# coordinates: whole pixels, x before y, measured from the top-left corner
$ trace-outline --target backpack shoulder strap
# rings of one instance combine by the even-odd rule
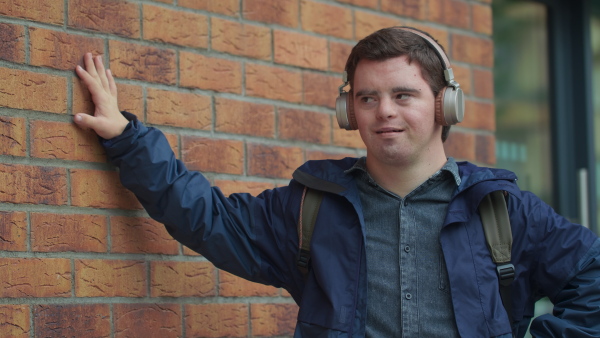
[[[512,319],[512,306],[510,286],[515,276],[515,269],[513,264],[511,264],[512,234],[506,202],[503,191],[494,191],[484,197],[479,206],[479,209],[485,234],[487,244],[494,262],[497,266],[497,271],[499,279],[501,298],[511,321]]]
[[[304,277],[306,277],[308,273],[308,268],[311,256],[310,250],[310,246],[315,223],[323,197],[323,192],[318,190],[312,189],[305,187],[302,196],[298,224],[299,248],[297,260],[297,264]]]

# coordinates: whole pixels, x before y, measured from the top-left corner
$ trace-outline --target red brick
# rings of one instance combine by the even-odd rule
[[[59,25],[63,25],[64,13],[64,5],[62,1],[50,1],[28,0],[21,0],[17,1],[11,0],[0,0],[0,15],[4,15],[12,17],[22,18],[31,20],[41,22]]]
[[[180,158],[179,151],[179,136],[175,134],[173,134],[165,133],[165,137],[166,137],[168,142],[176,157],[177,158],[179,159]]]
[[[395,26],[401,26],[405,24],[398,19],[387,16],[376,14],[370,12],[355,10],[355,39],[361,39],[380,29]]]
[[[243,142],[234,140],[216,139],[211,139],[192,136],[186,136],[182,138],[182,158],[188,169],[209,172],[215,172],[241,175],[244,171],[244,147]]]
[[[72,27],[88,29],[105,33],[111,33],[123,36],[135,38],[140,37],[140,13],[138,4],[119,0],[69,0],[69,16],[68,25]]]
[[[248,305],[244,304],[207,304],[197,305],[187,304],[185,307],[185,329],[187,335],[197,337],[249,337],[248,309]]]
[[[141,209],[141,206],[133,194],[121,185],[119,181],[118,173],[113,171],[106,171],[82,169],[71,169],[70,173],[71,183],[71,202],[73,206],[100,208]]]
[[[26,156],[27,146],[27,139],[25,122],[25,118],[16,118],[4,116],[0,116],[0,154],[4,155],[19,156]]]
[[[475,135],[470,133],[465,133],[451,130],[448,138],[444,144],[444,147],[446,155],[452,157],[456,158],[457,160],[476,161],[475,150]]]
[[[278,30],[274,30],[274,61],[278,63],[321,70],[326,70],[328,66],[327,39],[313,36],[300,33]]]
[[[184,87],[189,87],[233,93],[241,94],[242,86],[242,67],[240,62],[218,58],[208,57],[203,55],[186,52],[180,52],[180,85]]]
[[[411,24],[412,27],[422,30],[430,34],[439,45],[441,45],[446,54],[450,57],[448,48],[450,45],[449,31],[445,28],[440,29],[433,27],[429,25],[423,25],[414,23],[416,24]]]
[[[82,64],[82,56],[87,52],[91,52],[94,54],[104,54],[104,43],[102,39],[88,37],[70,34],[62,32],[32,27],[29,27],[29,33],[30,37],[29,44],[31,65],[54,68],[64,70],[71,70],[75,68],[77,64]]]
[[[240,13],[240,7],[239,0],[221,0],[217,1],[211,0],[178,0],[178,5],[182,7],[186,7],[194,9],[203,10],[215,13],[231,16],[238,17]]]
[[[460,87],[463,91],[465,95],[469,95],[473,92],[471,81],[471,69],[468,67],[459,66],[455,64],[451,65],[454,75],[455,79],[460,85]]]
[[[243,17],[248,20],[266,22],[294,28],[298,27],[299,19],[299,11],[298,0],[243,0]]]
[[[0,60],[4,60],[12,62],[23,63],[25,62],[25,45],[24,41],[25,37],[25,31],[23,26],[4,23],[0,23],[0,39],[2,48],[0,48]]]
[[[337,123],[337,120],[334,116],[333,121],[335,125],[333,128],[333,144],[338,146],[345,147],[362,149],[366,148],[358,131],[350,131],[343,129],[341,129]]]
[[[151,264],[151,297],[206,297],[216,295],[215,268],[211,263],[207,262],[191,261],[187,262],[177,261],[153,261]]]
[[[480,33],[488,35],[493,35],[493,20],[492,9],[490,5],[471,4],[472,12],[472,26],[474,32]]]
[[[121,260],[83,259],[75,260],[75,293],[77,297],[142,297],[147,296],[146,286],[146,269],[144,261]]]
[[[294,332],[298,310],[298,306],[294,304],[251,304],[251,313],[252,335],[255,336],[292,336]]]
[[[375,9],[377,9],[379,0],[336,0],[337,2],[351,4],[357,6],[370,8]]]
[[[0,297],[5,298],[53,297],[71,297],[71,278],[70,259],[43,258],[0,258]]]
[[[329,55],[330,62],[329,69],[332,71],[342,73],[345,69],[346,62],[349,55],[353,46],[349,44],[330,41],[329,44],[329,49],[330,57]]]
[[[30,311],[28,305],[0,305],[0,332],[2,332],[4,336],[18,338],[29,338],[31,329],[30,324]]]
[[[106,217],[99,215],[59,214],[41,213],[31,213],[31,251],[50,252],[72,251],[77,252],[107,252],[108,244],[108,233]]]
[[[269,28],[255,25],[245,24],[229,20],[220,19],[216,17],[211,17],[211,46],[213,50],[263,60],[271,60],[271,31]]]
[[[91,130],[85,131],[73,124],[69,123],[34,120],[30,122],[31,142],[31,154],[33,157],[96,162],[106,162],[105,152],[98,141],[97,135]]]
[[[198,48],[206,48],[208,45],[208,21],[207,16],[188,12],[173,10],[163,7],[148,5],[143,5],[144,16],[143,23],[143,31],[144,39]]]
[[[342,159],[346,157],[359,157],[357,154],[348,152],[344,153],[334,153],[330,152],[314,151],[308,151],[307,150],[306,155],[307,160],[315,160],[336,159]]]
[[[67,201],[67,182],[65,169],[48,167],[21,165],[0,164],[0,188],[0,201],[3,202],[21,204],[34,204],[65,205]]]
[[[473,69],[473,74],[475,93],[477,97],[488,99],[494,99],[494,80],[492,71],[487,70]]]
[[[142,88],[140,86],[117,83],[119,109],[122,111],[125,110],[137,115],[140,120],[143,120],[143,106],[144,108]],[[81,113],[94,114],[95,107],[88,89],[76,76],[73,80],[72,110],[74,114]]]
[[[493,104],[488,102],[477,102],[479,101],[465,100],[465,116],[463,122],[459,124],[461,127],[482,130],[494,131],[496,129],[495,118],[495,108]]]
[[[470,63],[490,68],[492,68],[494,63],[493,54],[493,42],[489,39],[457,34],[453,34],[452,37],[453,44],[452,45],[452,58],[458,61]]]
[[[222,192],[227,196],[233,193],[248,193],[255,196],[261,193],[265,190],[275,188],[274,184],[265,182],[242,181],[238,180],[215,180],[215,186],[219,187]]]
[[[60,305],[51,304],[47,305],[34,305],[34,322],[36,337],[109,337],[111,333],[110,309],[108,304],[72,304]]]
[[[179,253],[179,247],[177,242],[167,232],[164,225],[146,217],[135,217],[113,216],[110,218],[111,228],[111,252],[116,253],[149,253],[175,255]]]
[[[496,165],[496,156],[495,151],[496,145],[495,143],[496,139],[494,135],[476,135],[475,144],[476,161],[482,163],[492,166]]]
[[[219,271],[219,295],[222,297],[271,297],[279,295],[279,290],[274,287],[252,282],[246,280],[224,271]]]
[[[303,141],[314,143],[327,144],[331,144],[331,116],[328,114],[319,113],[295,109],[279,108],[279,138],[284,139]]]
[[[426,19],[427,9],[427,1],[417,0],[381,0],[381,11],[385,13],[391,13],[396,14],[400,16],[404,16],[422,20]]]
[[[27,251],[27,215],[25,212],[13,211],[0,211],[0,251]],[[0,328],[2,327],[0,323]]]
[[[28,110],[32,110],[62,114],[66,113],[67,107],[67,83],[65,78],[51,75],[13,69],[0,68],[0,100],[0,107],[5,107]]]
[[[114,338],[139,337],[159,337],[163,338],[174,337],[182,337],[181,312],[181,306],[176,304],[113,304]]]
[[[296,147],[284,147],[270,146],[258,144],[248,144],[248,175],[255,176],[278,178],[283,178],[287,179],[291,178],[293,171],[304,163],[302,148]]]
[[[210,97],[192,93],[185,93],[148,88],[147,93],[147,123],[173,126],[190,128],[194,129],[209,130],[211,126],[211,102]]]
[[[471,12],[469,4],[461,0],[430,0],[429,7],[429,14],[428,16],[430,21],[441,23],[451,26],[468,29],[471,27]]]
[[[187,247],[183,245],[182,246],[183,250],[183,254],[187,256],[201,256],[200,254]]]
[[[273,105],[260,104],[229,99],[217,97],[215,101],[216,118],[215,125],[215,131],[230,133],[259,136],[273,138],[275,131],[275,114]]]
[[[325,35],[346,39],[353,39],[353,20],[351,8],[306,0],[301,0],[301,22],[303,30]]]
[[[174,51],[170,49],[162,49],[154,47],[138,45],[114,40],[109,40],[110,58],[110,67],[115,77],[119,77],[137,80],[167,84],[175,84],[177,71],[176,60],[176,55]]]
[[[291,102],[299,104],[302,100],[302,78],[300,72],[277,67],[247,63],[245,67],[246,89],[246,95]]]
[[[339,94],[338,87],[343,84],[342,79],[336,76],[331,76],[315,73],[303,72],[303,81],[304,103],[307,104],[323,106],[330,108],[335,108],[335,100]]]

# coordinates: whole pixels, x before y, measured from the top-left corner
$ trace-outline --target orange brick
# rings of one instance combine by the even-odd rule
[[[341,43],[331,41],[329,42],[330,64],[329,69],[332,71],[341,73],[345,70],[345,66],[349,55],[353,46],[349,44]]]
[[[274,61],[278,63],[292,65],[307,68],[322,70],[326,70],[328,66],[327,41],[326,39],[309,35],[293,32],[278,30],[274,30]]]
[[[189,256],[201,256],[200,254],[187,247],[183,245],[182,246],[183,250],[183,254]]]
[[[357,154],[348,152],[342,153],[323,152],[321,151],[307,151],[306,154],[307,160],[315,160],[336,159],[342,159],[348,157],[359,157]]]
[[[244,146],[242,141],[218,139],[211,139],[192,136],[182,137],[182,158],[188,169],[209,172],[215,172],[241,175],[244,171]]]
[[[186,52],[180,52],[180,85],[184,87],[188,87],[212,90],[223,92],[236,93],[240,94],[242,87],[242,68],[240,62],[218,58],[207,57],[203,55]]]
[[[113,304],[114,338],[139,337],[182,337],[181,312],[181,306],[176,304]]]
[[[275,114],[273,105],[260,104],[229,99],[217,97],[215,101],[216,118],[215,125],[215,131],[230,133],[259,136],[273,138],[275,131]]]
[[[251,311],[252,336],[292,336],[294,332],[298,310],[298,306],[294,304],[251,304],[250,313]]]
[[[362,7],[372,8],[373,9],[377,9],[378,5],[378,0],[337,0],[338,2],[350,4]]]
[[[353,21],[351,9],[346,7],[338,6],[307,0],[301,0],[301,22],[303,30],[346,39],[353,39]]]
[[[207,304],[197,305],[187,304],[185,307],[185,327],[187,335],[197,337],[245,337],[249,336],[248,307],[246,304]]]
[[[179,136],[175,134],[173,134],[165,133],[165,137],[166,137],[168,142],[176,157],[176,158],[180,158],[179,151]]]
[[[493,104],[488,102],[481,102],[469,100],[466,100],[465,105],[465,116],[463,122],[459,124],[461,127],[482,130],[494,131],[496,129],[495,118],[495,108]]]
[[[21,165],[0,164],[0,188],[0,201],[3,202],[21,204],[34,204],[65,205],[67,201],[67,182],[65,169],[58,168]]]
[[[32,27],[30,27],[29,32],[30,38],[29,42],[30,56],[30,63],[35,66],[49,67],[64,70],[71,70],[75,68],[77,64],[82,64],[82,56],[87,52],[91,52],[94,54],[104,54],[104,43],[102,39],[88,37],[70,34],[62,32]]]
[[[112,33],[123,36],[135,38],[140,37],[140,13],[138,4],[125,1],[115,0],[69,0],[69,14],[68,25],[72,27],[88,29],[105,33]]]
[[[219,187],[222,192],[227,196],[233,193],[248,193],[255,196],[261,193],[265,190],[275,188],[274,184],[265,182],[242,181],[238,180],[215,180],[215,186]]]
[[[111,322],[109,304],[70,304],[60,305],[50,304],[48,305],[35,305],[33,316],[36,336],[41,337],[109,337],[111,334]]]
[[[107,252],[108,244],[108,234],[106,217],[99,215],[58,214],[42,213],[31,213],[31,251],[50,252],[72,251],[79,252]]]
[[[66,78],[46,74],[42,74],[19,70],[14,69],[0,68],[0,100],[0,107],[6,107],[19,109],[32,110],[62,114],[66,113],[67,99],[66,101],[67,85]]]
[[[207,16],[188,12],[173,10],[163,7],[148,5],[143,5],[144,16],[143,23],[143,31],[144,39],[198,48],[206,48],[208,45],[208,21]]]
[[[471,27],[471,10],[469,4],[461,0],[430,0],[429,7],[429,14],[428,16],[430,21],[441,23],[451,26],[468,29]]]
[[[282,68],[248,63],[245,67],[246,89],[246,95],[298,103],[302,102],[302,81],[301,72],[289,70]]]
[[[31,155],[35,157],[81,161],[98,162],[106,162],[105,152],[98,141],[97,135],[91,130],[85,131],[71,123],[55,122],[34,120],[30,122],[31,142]]]
[[[174,51],[170,49],[161,49],[154,47],[138,45],[114,40],[109,40],[110,58],[110,67],[115,77],[119,77],[137,80],[161,83],[166,84],[175,84],[177,68],[176,65],[176,56]]]
[[[493,72],[488,70],[474,69],[473,74],[475,93],[476,96],[487,99],[494,99],[494,81]]]
[[[31,20],[41,22],[59,25],[63,25],[64,13],[64,5],[62,1],[50,1],[28,0],[21,0],[17,1],[11,0],[0,0],[0,15],[4,15],[12,17],[22,18]]]
[[[400,20],[386,16],[375,14],[370,12],[355,10],[355,39],[361,39],[380,29],[389,27],[394,26],[400,26],[404,25]]]
[[[248,175],[255,176],[278,178],[283,178],[287,179],[291,178],[293,171],[300,166],[304,162],[302,149],[297,147],[280,147],[257,144],[248,144]]]
[[[366,148],[358,131],[350,131],[343,129],[341,129],[337,123],[337,119],[333,117],[333,123],[335,124],[333,128],[333,144],[338,146],[345,147],[362,149]]]
[[[211,263],[207,262],[191,261],[187,262],[177,261],[153,261],[151,264],[151,297],[204,297],[216,295],[215,268]]]
[[[11,211],[0,211],[0,235],[0,251],[27,251],[27,216],[25,212]],[[2,327],[0,323],[0,328]]]
[[[219,51],[231,54],[244,56],[257,59],[266,60],[271,60],[271,30],[266,27],[240,23],[234,21],[221,19],[216,17],[211,17],[211,46],[213,50]]]
[[[415,0],[381,0],[381,11],[385,13],[391,13],[396,14],[400,16],[404,16],[422,20],[426,19],[427,9],[427,1]]]
[[[219,271],[219,295],[223,297],[271,297],[279,295],[279,289],[267,285],[251,282],[224,271]]]
[[[120,184],[117,172],[82,169],[73,169],[70,171],[71,185],[71,202],[73,206],[100,208],[141,209],[141,206],[133,194]]]
[[[4,336],[8,337],[23,338],[29,338],[31,329],[30,324],[30,311],[28,305],[0,305],[0,332],[2,332]]]
[[[471,71],[469,67],[465,67],[454,64],[451,65],[454,75],[455,79],[460,85],[460,87],[463,91],[466,96],[472,93],[471,75]]]
[[[451,130],[448,138],[444,144],[444,147],[446,155],[456,158],[457,160],[476,161],[475,150],[475,135],[470,133],[465,133]]]
[[[113,216],[110,218],[111,228],[111,252],[116,253],[149,253],[175,255],[179,253],[179,247],[177,242],[167,232],[164,225],[146,217],[135,217]]]
[[[492,68],[494,63],[493,54],[493,43],[491,39],[475,37],[458,34],[453,34],[452,37],[453,42],[452,47],[452,58],[462,62],[466,62],[490,68]]]
[[[257,21],[276,24],[284,26],[296,28],[298,25],[299,10],[298,9],[298,0],[243,0],[243,17],[248,20]]]
[[[238,17],[240,13],[240,9],[239,0],[222,0],[218,1],[208,0],[178,0],[178,6],[184,7],[212,12],[230,16]]]
[[[476,161],[482,163],[492,166],[496,165],[496,155],[495,153],[496,145],[495,143],[496,139],[494,135],[476,135],[475,145]]]
[[[166,125],[196,129],[207,130],[211,128],[211,102],[210,97],[192,93],[185,93],[148,88],[147,91],[147,122],[153,124]]]
[[[43,258],[0,258],[0,297],[5,298],[51,297],[71,297],[71,278],[70,259]]]
[[[0,154],[4,155],[21,156],[26,156],[27,146],[27,138],[24,118],[15,118],[3,116],[0,116]]]
[[[492,35],[493,31],[493,20],[492,9],[490,5],[471,4],[472,12],[472,19],[473,31],[484,34],[488,35]]]
[[[331,143],[331,116],[327,114],[294,109],[283,108],[279,108],[279,138],[284,139],[303,141],[307,142],[325,144]]]
[[[2,41],[2,48],[0,48],[0,60],[4,60],[12,62],[23,63],[25,62],[25,46],[24,42],[25,36],[25,31],[23,26],[4,23],[0,23],[0,41]]]
[[[75,260],[75,293],[77,297],[143,297],[147,295],[146,286],[146,269],[144,261],[120,260],[84,259]]]
[[[445,28],[440,29],[433,27],[429,25],[423,25],[414,23],[416,24],[411,24],[412,27],[422,30],[430,34],[438,43],[450,58],[448,47],[450,44],[449,31]]]
[[[306,104],[317,105],[331,108],[335,108],[335,100],[339,94],[338,87],[343,84],[342,79],[338,77],[325,75],[318,73],[303,72],[303,81],[304,103]]]

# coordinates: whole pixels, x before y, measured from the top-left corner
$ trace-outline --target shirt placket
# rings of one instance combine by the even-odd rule
[[[400,259],[399,263],[401,291],[401,303],[402,331],[403,336],[418,336],[418,306],[417,299],[418,287],[416,259],[415,224],[414,214],[408,196],[401,200],[399,211],[399,222],[400,226],[399,237],[399,255]]]

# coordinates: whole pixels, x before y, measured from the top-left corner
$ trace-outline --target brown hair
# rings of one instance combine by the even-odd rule
[[[435,97],[447,84],[444,77],[444,67],[436,51],[421,37],[416,34],[406,30],[400,29],[402,27],[389,27],[377,31],[362,39],[354,46],[348,58],[345,68],[350,86],[352,88],[356,68],[361,59],[365,59],[375,61],[384,61],[392,58],[407,55],[409,63],[415,61],[420,65],[422,76],[429,85]],[[450,128],[450,126],[444,126],[442,132],[442,139],[443,143],[447,139]],[[428,33],[418,30],[430,37],[437,43]],[[417,29],[410,27],[410,29],[417,30]]]

